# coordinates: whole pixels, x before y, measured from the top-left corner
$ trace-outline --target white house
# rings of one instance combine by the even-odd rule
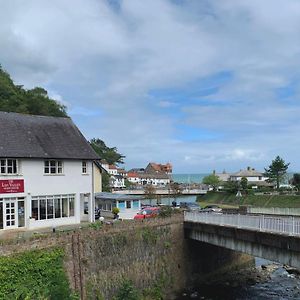
[[[260,172],[257,171],[253,168],[248,167],[246,170],[242,170],[236,173],[230,175],[229,180],[232,181],[241,181],[241,180],[243,177],[247,179],[249,184],[254,183],[265,183],[268,178],[264,176],[264,174]]]
[[[121,175],[111,175],[110,180],[110,184],[112,188],[120,189],[121,188],[125,188],[125,180],[123,176]]]
[[[70,118],[62,118],[43,116],[36,116],[13,113],[0,112],[0,126],[1,130],[0,149],[0,229],[26,228],[30,229],[79,223],[83,221],[94,221],[94,192],[101,192],[101,174],[93,160],[100,159]]]
[[[161,173],[155,174],[142,173],[128,172],[128,181],[129,181],[134,184],[143,185],[153,185],[159,187],[164,187],[170,184],[170,177],[166,174]]]

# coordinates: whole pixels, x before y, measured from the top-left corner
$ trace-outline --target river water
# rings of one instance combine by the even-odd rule
[[[161,204],[166,205],[171,205],[173,201],[176,201],[179,206],[180,202],[195,202],[196,200],[196,196],[179,196],[177,197],[160,197],[159,200],[155,199],[144,199],[140,202],[145,205],[156,205],[158,200]]]
[[[205,300],[264,300],[266,299],[279,300],[300,299],[300,278],[296,275],[290,274],[281,266],[278,264],[270,274],[269,279],[263,282],[241,286],[237,286],[233,287],[225,284],[225,282],[218,285],[211,285],[199,286],[191,290],[182,292],[180,296],[176,300],[200,299]],[[261,265],[275,264],[273,262],[267,261],[256,257],[256,267],[261,269]]]

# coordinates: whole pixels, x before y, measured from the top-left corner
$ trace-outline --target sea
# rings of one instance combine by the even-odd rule
[[[174,182],[183,183],[202,183],[202,179],[206,176],[210,174],[207,173],[200,173],[196,174],[172,174],[172,178]]]

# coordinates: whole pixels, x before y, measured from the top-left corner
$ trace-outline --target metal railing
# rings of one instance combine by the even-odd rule
[[[284,216],[282,215],[296,216],[300,216],[300,208],[288,208],[270,207],[247,207],[247,212],[253,214],[264,214],[275,215],[279,215]]]
[[[229,226],[246,229],[269,232],[281,233],[296,236],[300,235],[300,218],[291,216],[292,217],[278,217],[261,215],[255,216],[244,215],[234,214],[225,214],[190,212],[185,212],[184,217],[184,221],[196,222],[201,223],[212,224],[216,225]]]

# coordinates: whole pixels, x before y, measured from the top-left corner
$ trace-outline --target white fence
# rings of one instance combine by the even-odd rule
[[[284,208],[272,207],[268,208],[262,207],[248,207],[247,210],[248,213],[259,214],[266,214],[281,215],[300,216],[300,208]]]
[[[242,215],[236,214],[218,214],[212,213],[190,212],[185,212],[184,220],[187,221],[210,224],[227,226],[231,226],[239,228],[250,229],[260,231],[272,232],[293,235],[300,235],[300,218],[291,216],[292,217],[278,217],[261,215],[257,216]]]

